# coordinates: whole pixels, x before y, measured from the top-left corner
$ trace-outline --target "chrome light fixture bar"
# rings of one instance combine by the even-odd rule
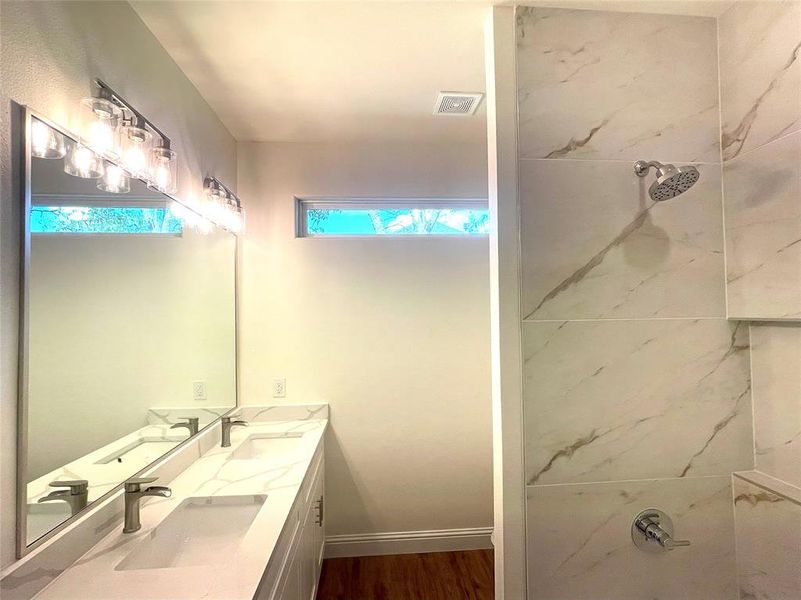
[[[205,200],[202,212],[212,221],[233,233],[237,234],[242,232],[244,228],[244,212],[240,199],[226,186],[215,177],[207,177],[204,181],[204,188]]]
[[[95,96],[83,99],[82,104],[90,110],[90,122],[85,143],[97,152],[111,159],[119,158],[123,167],[130,175],[143,179],[153,189],[170,194],[177,191],[177,161],[175,151],[171,149],[171,140],[151,121],[135,108],[116,91],[100,79],[95,79]],[[101,184],[109,188],[126,189],[126,183],[120,181],[118,172],[113,172],[114,180]]]

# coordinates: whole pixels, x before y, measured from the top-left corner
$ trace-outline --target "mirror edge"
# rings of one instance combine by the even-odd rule
[[[12,102],[13,106],[11,143],[22,156],[17,174],[20,184],[20,202],[22,213],[20,220],[19,305],[18,336],[16,470],[16,560],[21,559],[46,543],[68,527],[98,508],[113,495],[123,489],[126,480],[141,476],[151,469],[169,459],[199,435],[215,425],[223,417],[240,408],[240,391],[239,330],[240,299],[239,290],[240,266],[239,235],[229,232],[234,238],[234,359],[235,401],[234,406],[199,430],[196,435],[186,439],[158,458],[118,484],[84,508],[32,542],[27,544],[27,498],[28,392],[29,292],[30,262],[30,221],[32,162],[31,157],[31,125],[34,118],[62,134],[76,140],[80,137],[27,106]],[[170,194],[159,192],[190,210],[197,212]],[[13,126],[15,119],[18,124],[16,134]]]

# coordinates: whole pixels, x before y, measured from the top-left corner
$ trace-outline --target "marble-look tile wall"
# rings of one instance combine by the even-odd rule
[[[801,491],[801,324],[751,324],[752,350],[751,354],[754,406],[755,466],[757,470],[795,486]]]
[[[801,319],[801,147],[801,2],[794,0],[755,1],[743,0],[737,2],[719,18],[719,35],[723,173],[727,259],[728,315],[733,318],[772,320],[781,319]]]
[[[731,471],[754,468],[748,326],[726,321],[718,95],[717,23],[709,18],[521,7],[517,8],[517,52],[522,291],[529,587],[529,600],[627,598],[729,600],[736,595],[734,529],[731,501]],[[694,545],[656,556],[639,551],[630,540],[630,522],[641,509],[658,507],[673,515],[677,535],[691,539]],[[639,159],[698,165],[701,181],[682,196],[657,205],[646,194],[652,178],[637,179],[632,163]]]
[[[764,487],[734,476],[733,483],[739,596],[740,600],[794,600],[801,597],[801,496],[776,492],[774,483]]]

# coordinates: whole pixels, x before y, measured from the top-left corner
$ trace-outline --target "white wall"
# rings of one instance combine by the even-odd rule
[[[126,2],[1,2],[0,7],[0,67],[1,71],[0,152],[0,290],[2,296],[0,319],[0,412],[0,564],[6,565],[14,559],[15,497],[17,326],[18,321],[19,205],[18,156],[12,144],[12,101],[28,105],[62,125],[76,127],[74,120],[80,98],[89,94],[92,77],[102,77],[155,122],[171,137],[180,157],[180,196],[201,191],[203,175],[214,174],[233,187],[236,183],[236,148],[234,140],[192,85]]]
[[[238,146],[239,192],[247,201],[247,233],[244,241],[241,326],[242,394],[244,404],[270,402],[272,377],[287,377],[287,403],[329,402],[332,426],[326,441],[328,535],[478,527],[492,526],[492,472],[489,337],[488,239],[295,239],[293,196],[486,196],[486,147],[242,143]]]

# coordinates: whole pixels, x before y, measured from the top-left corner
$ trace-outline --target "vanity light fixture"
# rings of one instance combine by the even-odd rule
[[[177,190],[177,153],[171,149],[170,139],[148,119],[138,111],[117,92],[100,79],[95,79],[95,96],[83,99],[82,103],[91,111],[85,142],[96,151],[111,159],[120,158],[124,169],[134,176],[142,179],[153,189],[170,194]]]
[[[67,150],[64,136],[41,121],[37,119],[32,119],[31,126],[31,153],[34,157],[49,159],[62,159],[66,154]]]
[[[237,234],[242,232],[244,228],[244,211],[239,198],[215,177],[208,177],[204,181],[205,201],[201,211],[212,221],[231,232]]]

